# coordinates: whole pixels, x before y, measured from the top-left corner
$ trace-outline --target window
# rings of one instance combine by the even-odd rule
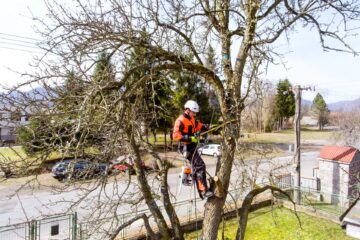
[[[59,235],[59,224],[51,226],[51,236]]]

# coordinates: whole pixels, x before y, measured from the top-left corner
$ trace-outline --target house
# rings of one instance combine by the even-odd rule
[[[319,162],[318,177],[320,180],[321,188],[321,192],[326,193],[323,197],[324,201],[330,203],[337,204],[341,202],[343,206],[345,200],[347,203],[349,198],[356,198],[358,195],[358,183],[357,178],[360,172],[360,155],[359,150],[353,147],[333,146],[324,146],[321,150],[320,154],[318,158]]]
[[[342,227],[346,227],[346,234],[357,239],[360,239],[360,206],[359,197],[339,218],[341,222]]]
[[[21,111],[16,111],[12,113],[1,111],[0,114],[0,141],[3,142],[15,142],[16,140],[16,128],[21,125],[26,125],[28,124],[29,116],[24,113],[19,112]]]

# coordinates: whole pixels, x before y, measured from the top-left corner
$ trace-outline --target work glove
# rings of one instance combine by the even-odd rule
[[[198,137],[195,136],[191,136],[190,139],[191,142],[194,143],[198,143]]]

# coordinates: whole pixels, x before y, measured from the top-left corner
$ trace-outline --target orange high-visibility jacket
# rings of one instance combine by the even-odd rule
[[[194,117],[190,117],[188,114],[184,113],[183,114],[179,116],[175,122],[173,133],[173,137],[175,140],[182,141],[186,144],[189,144],[189,137],[194,135],[197,132],[201,131],[206,130],[206,129],[203,124],[199,121],[195,120],[195,118]]]

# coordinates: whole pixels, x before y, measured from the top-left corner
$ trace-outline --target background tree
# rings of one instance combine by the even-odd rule
[[[291,90],[292,85],[290,83],[288,79],[284,79],[286,80],[281,80],[277,85],[277,93],[275,97],[275,106],[273,114],[274,119],[277,123],[278,129],[282,129],[284,128],[284,124],[287,119],[295,115],[295,101],[294,94]]]
[[[340,129],[338,138],[343,141],[343,145],[353,146],[359,149],[360,147],[360,111],[358,110],[354,110],[350,112],[333,112],[330,114],[330,118],[329,120],[332,125],[336,126]]]
[[[213,109],[210,105],[208,94],[206,87],[203,80],[198,77],[197,75],[189,73],[185,71],[183,72],[174,72],[171,77],[175,80],[174,95],[173,101],[176,109],[178,113],[174,116],[174,120],[183,112],[186,101],[191,99],[192,100],[197,101],[200,107],[200,111],[197,118],[205,123],[210,123],[212,117]]]
[[[22,125],[17,128],[17,141],[23,146],[26,153],[32,155],[41,152],[49,154],[56,148],[50,147],[54,145],[62,145],[67,144],[70,149],[69,143],[70,139],[69,134],[73,131],[71,122],[78,117],[79,109],[84,98],[85,86],[79,77],[77,77],[74,71],[69,71],[66,75],[63,85],[55,85],[51,94],[47,94],[45,89],[40,90],[42,96],[45,100],[44,103],[48,112],[57,112],[57,114],[52,116],[48,114],[37,113],[33,105],[30,105],[31,117],[28,125]],[[32,98],[25,100],[26,101]]]
[[[317,119],[318,120],[318,124],[319,130],[323,130],[324,126],[328,123],[329,119],[329,114],[330,112],[325,101],[320,93],[319,94],[318,92],[313,101],[313,104],[311,109],[314,115]]]
[[[271,132],[273,123],[272,115],[274,108],[274,103],[275,91],[274,87],[272,83],[268,81],[262,81],[258,80],[256,84],[252,93],[249,97],[246,102],[246,108],[244,109],[243,120],[243,126],[244,130],[249,132],[254,131],[260,132],[265,131]]]

